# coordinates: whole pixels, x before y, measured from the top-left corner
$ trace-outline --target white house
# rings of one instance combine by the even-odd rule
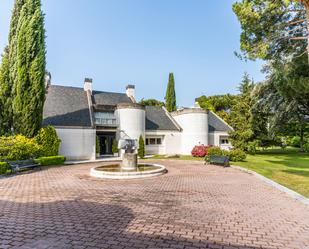
[[[141,134],[144,137],[146,146],[146,154],[190,154],[193,147],[199,144],[220,146],[227,149],[231,146],[228,141],[228,132],[233,129],[213,112],[201,108],[197,106],[192,108],[183,108],[171,113],[170,113],[163,107],[143,106],[135,102],[135,85],[127,85],[125,93],[119,93],[96,91],[92,89],[92,79],[85,79],[84,88],[71,87],[54,85],[50,84],[50,79],[47,85],[47,93],[43,115],[43,125],[53,125],[56,129],[58,135],[61,140],[60,154],[65,155],[68,159],[73,160],[94,159],[96,155],[95,145],[97,136],[99,138],[101,155],[105,155],[112,154],[112,140],[126,137],[134,139],[138,139]]]

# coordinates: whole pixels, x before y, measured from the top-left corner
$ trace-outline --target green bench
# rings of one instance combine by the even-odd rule
[[[8,162],[9,166],[10,164],[11,173],[16,172],[22,169],[27,169],[31,168],[32,169],[36,167],[40,167],[41,165],[33,160],[29,160],[31,159],[27,160],[11,161]]]
[[[221,165],[225,167],[229,167],[230,166],[229,161],[229,156],[217,155],[210,155],[209,157],[205,157],[205,164],[214,164]]]

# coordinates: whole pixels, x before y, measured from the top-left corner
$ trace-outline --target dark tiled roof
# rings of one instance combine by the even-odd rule
[[[132,101],[126,94],[120,93],[104,92],[98,91],[94,91],[92,92],[93,98],[93,104],[96,105],[106,105],[115,106],[120,103],[132,103]]]
[[[208,122],[209,132],[220,131],[222,131],[227,132],[232,130],[230,126],[225,123],[224,121],[219,118],[211,111],[209,111],[208,118]]]
[[[178,128],[176,126],[168,116],[163,108],[159,107],[151,106],[146,106],[146,130],[178,130]]]
[[[44,105],[43,118],[43,125],[66,126],[76,126],[91,127],[91,118],[90,116],[86,92],[81,88],[61,86],[54,85],[50,85],[46,96],[46,100]]]

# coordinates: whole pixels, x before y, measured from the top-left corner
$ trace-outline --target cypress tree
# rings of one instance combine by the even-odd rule
[[[142,135],[140,135],[139,140],[138,156],[141,158],[144,158],[145,156],[145,145],[144,140]]]
[[[12,124],[12,111],[11,90],[11,85],[9,79],[9,50],[7,46],[5,49],[2,57],[2,61],[0,69],[0,135],[10,132],[10,131]]]
[[[15,131],[30,137],[34,136],[41,127],[42,121],[43,106],[45,98],[45,92],[44,79],[46,63],[45,53],[45,41],[44,18],[41,8],[41,4],[40,0],[26,0],[26,1],[21,11],[17,28],[17,55],[16,59],[17,77],[14,83],[13,118],[13,125]]]
[[[173,73],[170,73],[169,76],[168,86],[167,87],[165,99],[166,103],[166,109],[170,112],[175,111],[177,110],[176,103],[176,97],[175,88],[174,77]]]
[[[17,76],[16,66],[17,38],[17,28],[19,20],[21,10],[26,0],[15,0],[14,6],[13,10],[10,24],[9,39],[8,38],[9,44],[5,49],[2,57],[2,61],[0,71],[0,134],[8,133],[11,129],[13,124],[13,120],[12,99],[14,95],[13,92],[13,86]]]
[[[10,76],[10,84],[13,86],[17,79],[17,38],[18,26],[20,18],[21,11],[26,2],[26,0],[15,0],[15,1],[10,24],[9,37],[9,56]]]

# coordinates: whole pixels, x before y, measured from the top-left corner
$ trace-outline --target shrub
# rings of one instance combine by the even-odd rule
[[[99,138],[100,137],[96,136],[96,154],[100,154],[100,145]]]
[[[138,156],[141,158],[144,158],[145,156],[145,147],[144,140],[142,135],[140,135],[139,140]]]
[[[118,141],[115,139],[114,138],[112,145],[112,151],[114,154],[119,152],[118,145]]]
[[[0,162],[0,175],[3,174],[7,174],[5,173],[9,170],[9,166],[8,163],[4,162]]]
[[[43,157],[53,156],[57,156],[59,151],[59,146],[61,142],[61,141],[58,137],[55,128],[51,126],[47,126],[40,129],[40,130],[35,138],[36,143],[41,147],[41,151],[40,156]]]
[[[220,147],[214,146],[212,148],[211,146],[208,150],[208,154],[206,155],[223,155],[223,151]]]
[[[14,136],[4,136],[0,137],[0,160],[23,160],[38,157],[41,153],[41,147],[36,143],[35,139],[28,138],[22,135],[18,135]]]
[[[257,149],[260,145],[260,141],[258,140],[256,140],[248,143],[248,148],[247,146],[248,153],[252,154],[256,154],[257,150]]]
[[[207,160],[209,160],[209,156],[212,155],[218,155],[218,156],[222,155],[229,156],[231,161],[235,162],[240,161],[244,161],[246,158],[246,154],[243,150],[239,149],[233,149],[229,151],[227,150],[223,150],[219,147],[212,147],[208,149],[208,153],[205,158]]]
[[[40,163],[42,166],[53,165],[60,165],[64,164],[64,163],[66,159],[64,156],[52,156],[48,157],[42,157],[35,159],[35,161]]]
[[[229,156],[231,161],[235,162],[240,161],[244,161],[246,158],[246,154],[243,150],[237,149],[233,149],[224,153],[226,153],[227,154],[224,154]]]
[[[215,146],[211,146],[213,147],[208,148],[208,151],[205,157],[205,160],[208,161],[209,161],[209,156],[212,155],[219,155],[217,156],[223,155],[223,150],[220,149],[222,148]]]
[[[300,136],[294,136],[291,140],[291,146],[295,147],[300,148],[301,144],[301,140]]]
[[[197,157],[204,157],[206,154],[207,156],[208,150],[211,146],[199,145],[198,145],[194,147],[191,152],[192,156]]]
[[[309,153],[309,141],[307,141],[307,142],[304,146],[305,152]]]

